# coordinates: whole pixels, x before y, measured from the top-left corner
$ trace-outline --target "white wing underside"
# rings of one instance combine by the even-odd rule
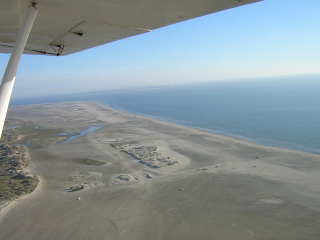
[[[148,32],[155,29],[172,24],[208,14],[243,5],[259,1],[261,0],[37,0],[38,13],[24,51],[25,54],[33,54],[66,55],[125,38]],[[31,0],[0,0],[0,53],[11,53],[19,30],[25,15],[27,7],[31,4]]]

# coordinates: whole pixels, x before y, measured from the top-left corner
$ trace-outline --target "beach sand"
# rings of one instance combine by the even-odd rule
[[[57,239],[61,240],[84,239],[134,239],[138,240],[165,239],[320,239],[320,155],[264,146],[227,136],[215,135],[203,130],[184,127],[150,118],[127,114],[96,103],[88,102],[67,103],[34,105],[9,107],[8,118],[22,119],[42,127],[26,134],[23,139],[32,139],[35,144],[28,149],[35,172],[41,177],[41,186],[33,193],[16,200],[0,212],[0,240],[22,239]],[[89,126],[102,127],[95,131],[61,144],[55,144],[64,138],[53,133],[85,130]],[[85,157],[108,163],[100,166],[79,164]],[[77,191],[70,191],[70,187],[76,188],[82,185],[85,189]]]

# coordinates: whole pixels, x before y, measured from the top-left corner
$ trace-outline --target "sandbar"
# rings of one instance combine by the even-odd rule
[[[0,213],[0,239],[6,240],[51,239],[69,240],[76,239],[131,239],[135,240],[168,239],[320,239],[320,155],[260,145],[255,143],[227,136],[213,134],[204,130],[180,126],[151,118],[128,114],[94,102],[70,102],[62,103],[31,105],[10,107],[7,117],[26,121],[34,126],[34,130],[25,131],[19,142],[27,144],[34,171],[41,179],[39,186],[36,191],[13,202]],[[64,142],[68,136],[94,126],[99,128],[80,137]],[[89,165],[81,164],[86,159],[92,159],[106,164]]]

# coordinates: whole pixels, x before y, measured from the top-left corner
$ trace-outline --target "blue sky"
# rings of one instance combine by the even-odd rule
[[[213,14],[155,30],[149,33],[129,38],[64,57],[58,57],[23,55],[20,62],[12,98],[105,90],[141,86],[166,85],[178,83],[217,81],[232,79],[257,78],[261,77],[317,73],[320,75],[320,0],[303,1],[299,0],[265,0],[265,1]],[[9,54],[0,54],[0,72],[2,76],[9,58]]]

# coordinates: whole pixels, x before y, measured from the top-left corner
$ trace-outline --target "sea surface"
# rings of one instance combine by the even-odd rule
[[[228,135],[266,145],[320,154],[320,75],[297,76],[229,81],[224,81],[175,85],[166,87],[139,89],[132,89],[79,94],[25,99],[15,99],[11,100],[10,106],[32,104],[77,101],[94,101],[122,111],[134,114],[152,117],[181,125],[209,130],[213,133]]]

